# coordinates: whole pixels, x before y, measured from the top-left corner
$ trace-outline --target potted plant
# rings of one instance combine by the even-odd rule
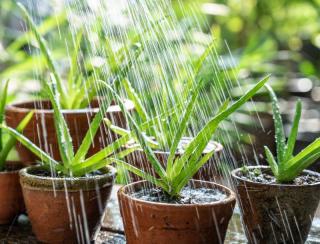
[[[65,83],[58,71],[57,67],[45,40],[40,34],[35,24],[23,5],[18,4],[23,13],[40,48],[44,56],[49,69],[57,83],[60,96],[58,100],[61,107],[73,140],[73,146],[77,149],[89,128],[89,124],[93,119],[99,109],[99,104],[103,102],[104,97],[97,97],[99,90],[95,83],[95,79],[93,75],[86,77],[82,74],[78,64],[82,34],[81,30],[77,35],[74,46],[74,50],[71,55],[70,69]],[[61,160],[57,141],[56,132],[54,128],[54,114],[51,102],[48,100],[30,101],[8,105],[6,108],[6,122],[10,127],[15,128],[18,122],[31,110],[35,110],[34,116],[24,131],[23,134],[44,151],[50,154],[55,160]],[[116,139],[116,135],[101,125],[88,152],[88,155],[92,155]],[[126,123],[119,107],[112,101],[106,112],[106,116],[117,125],[121,127],[125,127]],[[27,163],[36,161],[35,155],[23,145],[18,145],[17,150],[23,162]],[[113,75],[123,75],[123,68],[129,69],[130,64],[125,65],[119,64],[122,69],[114,69]],[[131,101],[125,100],[126,107],[133,112],[134,106]],[[47,81],[42,81],[42,94],[44,89],[44,84]]]
[[[134,104],[138,118],[140,129],[150,136],[148,143],[156,157],[164,167],[169,157],[171,147],[173,142],[172,131],[176,130],[176,127],[179,122],[179,116],[184,100],[188,99],[188,94],[193,94],[189,97],[195,101],[199,96],[200,90],[192,91],[190,93],[190,86],[198,82],[203,84],[205,82],[199,78],[200,71],[202,70],[204,63],[208,56],[211,54],[215,44],[214,40],[205,50],[200,57],[196,60],[192,74],[190,77],[185,77],[186,81],[186,88],[181,92],[182,102],[177,101],[173,106],[167,105],[165,101],[163,106],[160,106],[161,110],[157,113],[158,115],[153,117],[151,114],[153,112],[147,110],[144,106],[141,98],[128,79],[123,79],[121,83],[128,97]],[[211,140],[203,151],[203,156],[212,150],[216,151],[215,152],[205,165],[204,164],[194,176],[194,179],[198,179],[210,181],[218,181],[221,177],[218,160],[223,150],[223,146],[218,142]],[[146,154],[141,148],[128,155],[125,161],[155,176],[156,172],[152,168],[148,161]],[[190,136],[183,136],[178,143],[175,154],[175,158],[181,156],[186,148],[193,138]],[[107,119],[105,119],[107,127],[117,134],[123,136],[132,134],[128,129],[120,128]],[[129,173],[129,177],[128,181],[136,181],[141,180],[141,178],[133,174]],[[190,110],[192,110],[195,103],[190,104]],[[136,138],[132,138],[132,142],[134,142]],[[130,147],[132,145],[126,145],[126,147]],[[198,89],[202,86],[199,84]]]
[[[199,90],[200,82],[191,94],[183,114],[180,119],[179,127],[173,137],[173,141],[167,161],[165,166],[157,159],[147,140],[130,113],[126,111],[119,97],[107,83],[105,87],[113,94],[126,116],[130,125],[133,129],[132,134],[146,154],[150,165],[158,177],[151,174],[119,159],[113,159],[119,167],[123,167],[145,180],[126,185],[119,190],[118,197],[125,230],[127,243],[223,243],[228,224],[233,212],[235,201],[234,193],[228,188],[213,182],[194,180],[190,180],[195,173],[210,159],[215,152],[214,148],[203,156],[203,152],[210,140],[212,135],[223,120],[230,115],[249,99],[266,83],[267,79],[263,79],[230,107],[227,102],[223,104],[219,111],[190,142],[179,158],[175,156],[178,145],[187,127],[197,96],[195,95]]]
[[[277,158],[273,156],[268,147],[264,148],[269,167],[265,166],[253,166],[240,168],[233,171],[232,175],[237,193],[242,214],[242,217],[247,237],[250,243],[305,243],[311,226],[313,217],[319,204],[320,194],[320,174],[305,169],[317,160],[320,156],[320,139],[316,140],[295,156],[293,155],[301,114],[301,101],[297,101],[295,117],[292,128],[287,143],[285,138],[283,125],[277,98],[271,87],[267,87],[272,100],[273,113],[276,136]]]
[[[41,160],[42,165],[30,166],[20,171],[20,180],[27,210],[32,226],[34,232],[39,241],[50,243],[71,243],[75,242],[82,243],[90,241],[90,236],[94,231],[94,227],[98,222],[105,207],[111,191],[115,176],[115,168],[106,165],[113,163],[112,157],[120,159],[124,157],[135,149],[125,150],[120,150],[123,145],[128,142],[128,138],[122,137],[90,157],[86,157],[94,136],[97,132],[106,110],[105,106],[101,106],[101,108],[94,118],[78,150],[74,151],[71,137],[58,100],[59,95],[54,77],[51,84],[47,84],[47,93],[54,110],[54,125],[57,132],[57,138],[61,161],[56,160],[33,143],[27,138],[17,131],[2,124],[1,127],[18,140]]]
[[[16,143],[16,139],[13,137],[5,138],[8,140],[4,140],[3,132],[4,131],[0,130],[0,224],[7,224],[12,222],[16,216],[22,212],[24,208],[23,198],[19,181],[19,171],[22,166],[21,162],[17,161],[12,161],[8,160],[9,153]],[[4,119],[4,110],[7,98],[8,81],[1,84],[0,99],[0,124],[2,124]],[[30,112],[27,116],[20,121],[16,129],[17,131],[22,132],[31,119],[33,112]]]

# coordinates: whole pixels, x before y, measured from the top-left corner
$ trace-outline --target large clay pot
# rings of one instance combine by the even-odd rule
[[[25,208],[20,184],[19,181],[19,169],[21,168],[21,164],[18,162],[14,162],[10,161],[6,163],[6,170],[1,172],[0,173],[0,224],[8,224],[12,223],[15,218],[21,213],[23,212]]]
[[[53,156],[56,160],[60,160],[60,156],[54,123],[54,115],[50,101],[44,100],[42,101],[34,101],[9,105],[6,108],[6,121],[7,125],[13,128],[16,128],[18,124],[31,110],[35,110],[35,113],[31,120],[22,133],[34,143],[46,152]],[[89,108],[76,110],[62,110],[73,141],[74,148],[76,151],[81,144],[84,137],[89,128],[90,123],[98,110],[99,104],[98,100],[93,100]],[[88,153],[89,156],[97,152],[116,139],[116,135],[113,133],[102,123],[99,130],[94,138],[92,145]],[[120,107],[116,105],[110,105],[106,116],[116,125],[122,127],[126,127],[125,118],[121,111]],[[19,142],[16,147],[21,160],[23,162],[27,165],[31,162],[36,162],[36,156]],[[133,111],[134,107],[133,103],[129,100],[125,100],[125,106],[129,111]]]
[[[186,244],[211,243],[223,243],[230,218],[231,218],[235,204],[235,194],[229,189],[221,185],[211,182],[193,180],[194,187],[200,187],[216,188],[226,193],[227,197],[223,200],[211,203],[201,204],[171,204],[150,202],[134,198],[130,194],[145,187],[147,183],[144,181],[136,182],[123,187],[118,191],[118,196],[121,213],[123,220],[126,238],[128,244],[175,244],[182,243]]]
[[[218,182],[222,176],[221,171],[219,171],[217,163],[221,155],[223,150],[223,146],[219,143],[212,141],[211,140],[205,151],[204,149],[203,155],[204,155],[213,149],[215,150],[215,153],[211,159],[209,159],[207,163],[203,166],[200,169],[197,173],[193,178],[194,179],[207,181],[211,181]],[[150,164],[144,151],[140,150],[137,150],[130,154],[126,157],[126,161],[136,167],[152,175],[157,176],[153,169],[151,164]],[[155,155],[161,164],[165,167],[170,152],[158,151],[154,151]],[[135,175],[130,173],[129,175],[130,177],[129,182],[134,182],[142,180],[141,178]],[[181,141],[191,141],[191,138],[187,137],[183,137]],[[175,157],[178,157],[182,154],[179,152],[177,152]]]
[[[41,176],[37,175],[42,166],[31,166],[20,171],[20,180],[27,211],[29,217],[31,222],[33,231],[39,241],[47,243],[89,243],[96,226],[98,224],[110,195],[115,177],[115,169],[110,166],[107,167],[106,174],[88,177],[72,178],[56,178]]]
[[[232,172],[232,177],[234,181],[243,221],[244,227],[249,243],[304,243],[307,238],[315,212],[319,204],[320,196],[320,183],[307,185],[279,184],[266,184],[253,182],[239,177],[240,169],[237,169]],[[260,168],[263,172],[270,171],[270,168],[266,166],[250,166],[249,169],[256,168]],[[306,170],[302,173],[320,177],[319,173]]]

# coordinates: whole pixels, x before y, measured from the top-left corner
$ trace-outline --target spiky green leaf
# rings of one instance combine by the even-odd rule
[[[266,85],[266,87],[269,93],[271,99],[272,105],[274,123],[275,131],[275,135],[277,151],[277,159],[279,167],[283,164],[285,159],[286,145],[286,141],[282,120],[279,105],[277,97],[272,88],[268,85]]]
[[[302,108],[301,100],[299,100],[296,105],[295,115],[292,127],[288,140],[288,142],[285,155],[285,161],[286,161],[290,160],[293,156],[294,146],[295,148],[296,139],[298,134],[299,124],[301,116]]]

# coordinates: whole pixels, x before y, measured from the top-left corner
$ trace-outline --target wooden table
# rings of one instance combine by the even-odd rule
[[[94,243],[99,244],[126,244],[122,222],[116,197],[116,192],[119,188],[119,186],[115,186],[110,200],[107,207],[106,214],[103,219],[101,225],[94,238]],[[6,225],[0,226],[0,243],[24,243],[29,244],[38,243],[32,232],[31,226],[26,216],[21,215],[12,225]],[[226,238],[225,243],[246,243],[246,239],[241,226],[239,211],[240,210],[236,209],[229,226]],[[309,238],[307,243],[311,244],[320,243],[320,208],[319,208],[310,233]]]

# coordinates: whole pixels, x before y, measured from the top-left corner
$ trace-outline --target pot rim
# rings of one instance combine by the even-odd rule
[[[68,191],[73,190],[79,190],[85,188],[86,190],[91,189],[96,189],[97,185],[104,185],[108,183],[108,186],[114,182],[116,174],[116,169],[108,164],[106,167],[108,170],[107,174],[93,176],[83,177],[56,177],[40,176],[32,174],[28,172],[30,169],[34,169],[44,167],[41,165],[33,165],[28,167],[27,167],[20,170],[19,173],[21,184],[29,187],[43,189],[49,189],[53,191],[60,190],[65,190],[65,186],[67,186]]]
[[[50,102],[50,100],[45,99],[41,99],[39,100],[35,100],[13,103],[6,106],[6,111],[9,111],[19,113],[27,113],[32,110],[33,110],[38,114],[53,114],[53,109],[38,109],[26,108],[22,106],[28,104],[29,104],[33,105],[37,103]],[[62,109],[62,113],[65,114],[80,114],[93,112],[96,113],[99,111],[99,107],[87,107],[89,108],[77,109]],[[119,105],[109,105],[108,109],[107,110],[108,113],[117,113],[121,112],[121,109]],[[133,110],[134,108],[134,102],[128,99],[124,99],[124,104],[128,110]]]
[[[218,205],[231,203],[236,201],[236,195],[234,191],[227,187],[216,183],[214,182],[205,181],[201,180],[192,180],[190,181],[213,185],[217,188],[221,190],[222,189],[227,195],[227,197],[221,200],[209,203],[191,204],[176,204],[170,203],[154,202],[133,198],[132,196],[125,192],[128,188],[132,187],[139,184],[148,183],[148,181],[144,180],[140,181],[139,181],[128,184],[121,187],[118,191],[118,196],[127,198],[131,201],[137,202],[145,205],[154,206],[159,206],[159,207],[163,206],[175,208],[182,208],[180,207],[187,208],[208,207],[216,206]]]
[[[20,175],[32,178],[37,179],[52,181],[70,181],[74,182],[77,181],[81,181],[85,180],[86,181],[90,179],[99,179],[111,176],[114,176],[116,173],[116,169],[113,167],[109,165],[105,166],[107,167],[104,167],[108,169],[108,173],[101,175],[92,176],[84,177],[55,177],[49,176],[51,177],[44,176],[40,176],[29,173],[28,174],[28,170],[37,168],[41,168],[44,166],[40,165],[32,165],[30,166],[29,166],[20,170]]]
[[[278,183],[266,183],[256,182],[246,179],[244,179],[238,176],[237,174],[241,169],[242,168],[238,168],[233,170],[232,169],[231,176],[235,179],[236,179],[240,181],[249,183],[253,185],[262,186],[266,186],[283,187],[300,188],[305,187],[309,187],[316,186],[320,185],[320,180],[318,183],[302,185],[286,184],[287,183],[282,184]],[[252,169],[260,168],[261,169],[270,169],[270,166],[261,165],[259,166],[247,166],[247,168]],[[303,170],[304,173],[307,173],[311,175],[315,175],[319,177],[320,177],[320,173],[314,171],[308,170]]]

